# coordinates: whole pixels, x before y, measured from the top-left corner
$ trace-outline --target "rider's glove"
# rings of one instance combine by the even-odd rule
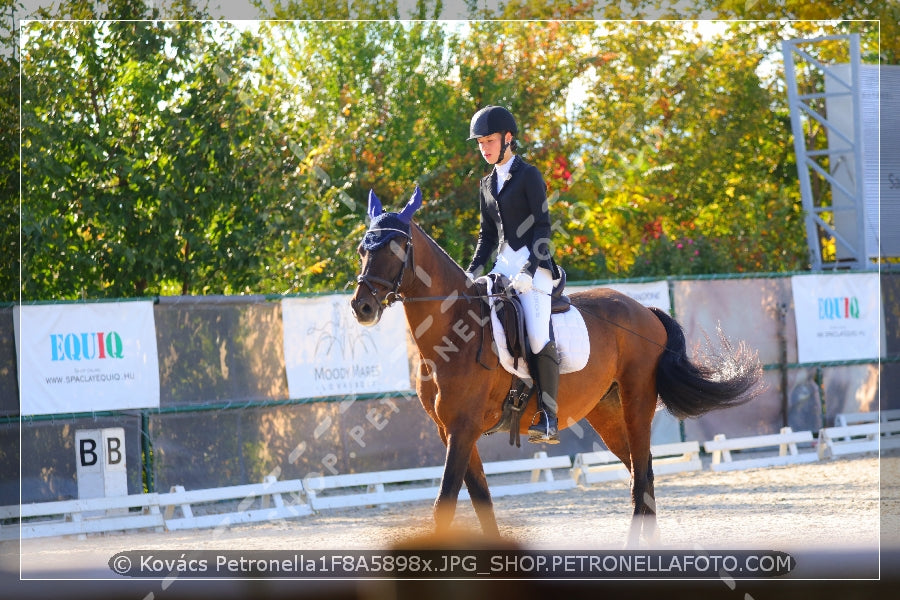
[[[522,271],[515,275],[511,282],[512,287],[519,293],[526,293],[532,290],[533,278],[529,273]]]

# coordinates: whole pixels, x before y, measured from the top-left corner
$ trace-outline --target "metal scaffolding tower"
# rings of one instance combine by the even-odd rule
[[[876,67],[874,104],[875,116],[864,120],[859,33],[810,39],[784,40],[782,45],[789,106],[811,264],[813,271],[828,269],[877,269],[878,242],[878,139],[864,144],[866,136],[871,136],[871,123],[875,124],[873,135],[878,136],[878,84]],[[809,46],[835,42],[849,44],[849,64],[825,64]],[[804,91],[798,88],[798,76],[802,76]]]

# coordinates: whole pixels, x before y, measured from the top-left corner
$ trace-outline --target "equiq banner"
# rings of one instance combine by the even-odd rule
[[[868,274],[800,275],[791,278],[796,321],[799,363],[820,362],[878,358],[881,320],[879,278],[877,273]]]
[[[21,415],[75,413],[153,407],[159,407],[160,389],[155,325],[152,301],[20,306],[14,313],[16,344],[20,363],[19,372]]]
[[[347,295],[330,295],[313,298],[286,298],[282,300],[282,316],[284,331],[284,353],[290,398],[309,398],[337,395],[402,391],[410,390],[410,371],[407,342],[407,326],[403,309],[398,306],[386,308],[378,324],[368,327],[360,325],[352,316]]]

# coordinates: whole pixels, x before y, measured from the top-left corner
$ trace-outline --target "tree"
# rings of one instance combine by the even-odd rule
[[[358,265],[356,247],[365,228],[365,199],[369,189],[374,189],[388,206],[406,200],[417,182],[421,184],[430,204],[440,205],[440,173],[446,173],[446,158],[460,146],[455,140],[461,140],[454,95],[448,81],[449,66],[443,58],[445,32],[439,24],[387,22],[374,23],[297,21],[261,27],[260,34],[272,57],[263,64],[266,71],[277,74],[272,78],[273,92],[285,100],[282,109],[266,116],[276,121],[286,140],[285,169],[292,179],[289,186],[291,210],[284,223],[284,244],[273,248],[274,270],[286,278],[265,283],[280,291],[297,292],[325,289],[340,289],[354,281]]]
[[[0,0],[0,48],[9,49],[0,54],[0,117],[0,302],[18,300],[19,278],[19,186],[18,174],[19,152],[19,128],[18,124],[19,108],[18,83],[19,57],[14,44],[17,35],[16,15],[22,11],[21,5],[13,0]]]
[[[681,3],[662,16],[673,16],[677,14],[679,18],[713,18],[744,20],[765,20],[796,21],[795,25],[803,27],[802,22],[832,22],[837,29],[846,31],[864,29],[874,33],[880,31],[880,36],[870,36],[867,42],[869,50],[864,61],[885,64],[897,64],[900,59],[900,4],[893,2],[871,2],[864,0],[822,0],[815,2],[800,0],[756,0],[749,2],[742,0],[729,0],[714,2],[697,0],[692,8]],[[648,0],[629,0],[630,4],[639,12],[645,11],[652,6]]]
[[[205,13],[184,1],[168,8],[183,21],[110,21],[112,11],[141,18],[162,16],[135,0],[121,0],[100,14],[86,0],[69,0],[53,16],[90,20],[32,22],[22,50],[24,282],[28,299],[176,294],[300,293],[348,288],[355,279],[367,191],[374,188],[388,206],[401,204],[419,183],[427,199],[419,220],[461,264],[470,258],[478,224],[476,182],[486,167],[467,137],[469,116],[487,103],[506,104],[519,119],[524,156],[542,170],[549,186],[557,255],[573,279],[670,273],[792,270],[805,267],[805,251],[783,86],[777,64],[777,41],[787,35],[847,31],[844,24],[733,23],[712,37],[671,22],[583,21],[611,8],[596,2],[514,0],[496,16],[470,1],[473,16],[547,21],[484,20],[450,25],[431,21],[443,4],[421,0],[413,6],[356,2],[324,6],[304,0],[274,3],[271,15],[283,19],[250,26],[204,20]],[[877,54],[872,26],[859,24],[867,54]],[[309,17],[349,17],[374,18],[378,21],[312,21]],[[638,12],[647,6],[636,2],[618,7]]]
[[[601,258],[608,272],[621,276],[650,274],[643,265],[667,269],[676,265],[651,260],[654,244],[681,239],[696,253],[701,239],[720,239],[705,246],[715,252],[686,257],[677,272],[718,272],[736,270],[763,270],[772,265],[760,260],[759,240],[749,240],[758,221],[797,219],[797,199],[785,194],[772,175],[790,178],[786,119],[772,110],[774,100],[756,75],[762,57],[755,50],[753,36],[737,34],[730,40],[717,39],[715,45],[676,23],[619,24],[597,32],[593,51],[598,60],[584,79],[588,89],[578,123],[581,154],[570,189],[560,196],[561,209],[568,213],[571,242],[562,246],[575,265],[592,266],[589,257]],[[788,261],[780,263],[773,271],[799,266]],[[751,245],[753,258],[740,258]]]
[[[559,248],[575,276],[642,275],[744,271],[782,271],[808,268],[782,71],[777,70],[764,80],[757,72],[780,65],[780,40],[791,37],[812,37],[836,33],[861,32],[864,62],[897,63],[897,36],[883,36],[897,29],[899,9],[896,4],[840,3],[788,3],[786,8],[767,2],[696,3],[693,7],[636,1],[611,5],[589,1],[577,4],[577,10],[618,20],[624,17],[679,18],[715,14],[722,18],[766,19],[774,15],[808,19],[881,19],[881,46],[876,22],[798,23],[777,22],[731,23],[723,44],[702,44],[680,50],[672,48],[685,40],[684,32],[670,31],[670,44],[653,37],[629,37],[628,30],[649,31],[648,23],[627,23],[603,41],[616,51],[608,52],[598,43],[597,58],[610,58],[609,81],[596,95],[596,102],[573,118],[585,135],[587,151],[581,153],[582,166],[574,168],[563,162],[557,171],[574,173],[575,185],[559,199],[558,219],[566,221],[569,235],[558,236]],[[505,4],[498,15],[508,18],[543,18],[573,10],[572,3],[563,1],[547,6],[516,0]],[[700,79],[685,78],[679,89],[670,89],[666,78],[682,79],[685,73]],[[695,67],[672,59],[672,55],[699,59]],[[825,48],[822,58],[847,60]],[[813,126],[806,135],[817,139],[825,134]],[[478,12],[484,18],[495,16],[489,11]],[[692,134],[681,136],[682,127],[688,127]],[[664,123],[652,112],[665,113]],[[618,45],[620,35],[630,40]],[[716,189],[724,192],[717,201]]]
[[[269,214],[272,186],[267,179],[273,168],[281,182],[281,165],[271,166],[272,136],[258,126],[257,107],[248,106],[242,88],[250,71],[255,41],[230,27],[210,22],[97,21],[34,23],[24,48],[23,88],[25,143],[23,150],[23,190],[26,199],[23,219],[25,296],[34,299],[181,293],[241,293],[255,288],[264,253],[259,245],[270,228]]]
[[[356,268],[355,241],[362,232],[364,210],[355,201],[376,185],[387,196],[410,193],[416,178],[441,163],[441,146],[433,132],[448,128],[443,51],[443,31],[438,25],[389,23],[377,28],[342,23],[263,26],[258,32],[239,31],[225,23],[195,22],[109,22],[34,24],[42,30],[28,37],[23,86],[27,117],[24,179],[28,200],[23,229],[26,242],[26,292],[32,298],[110,297],[140,294],[290,292],[332,287],[336,280],[351,281]],[[313,95],[296,94],[306,86]]]

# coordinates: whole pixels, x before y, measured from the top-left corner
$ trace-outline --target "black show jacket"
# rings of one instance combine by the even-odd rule
[[[496,169],[480,180],[479,197],[481,221],[474,258],[467,270],[474,273],[490,270],[485,268],[492,254],[505,242],[515,251],[526,245],[529,250],[529,261],[525,269],[532,277],[538,267],[544,267],[553,271],[552,256],[550,243],[551,225],[546,194],[547,187],[538,169],[515,155],[505,184],[497,195],[496,188]]]

